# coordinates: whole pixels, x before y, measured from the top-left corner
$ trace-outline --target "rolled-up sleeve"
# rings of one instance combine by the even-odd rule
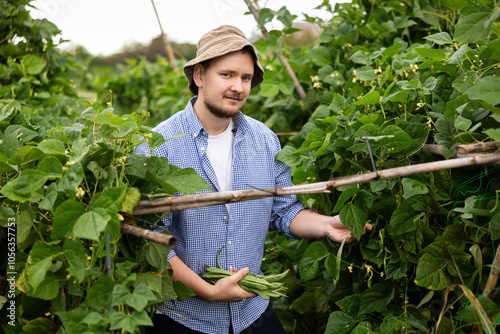
[[[270,226],[285,234],[290,238],[296,238],[290,233],[289,228],[291,223],[297,214],[304,209],[302,204],[295,195],[288,195],[286,196],[278,196],[274,198],[272,209]],[[291,167],[281,161],[275,160],[275,177],[276,187],[289,187],[293,186],[291,175]],[[277,154],[281,148],[279,141],[276,136],[273,142],[276,153]]]

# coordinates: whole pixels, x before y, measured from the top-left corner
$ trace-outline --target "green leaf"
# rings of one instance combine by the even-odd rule
[[[500,129],[489,129],[482,132],[485,134],[495,141],[500,141]]]
[[[6,132],[3,138],[2,142],[0,142],[0,154],[3,154],[6,158],[10,160],[16,153],[19,147],[19,137],[22,133],[20,129],[7,133]]]
[[[421,56],[425,58],[429,58],[435,60],[440,60],[445,58],[445,54],[443,50],[439,49],[416,48],[415,48],[415,51]]]
[[[276,160],[280,161],[292,167],[300,164],[301,160],[300,156],[298,154],[294,154],[296,150],[296,149],[291,146],[287,145],[280,150],[276,156]]]
[[[134,333],[136,328],[139,326],[153,326],[151,319],[146,311],[142,311],[140,312],[134,311],[130,314],[126,314],[113,310],[106,314],[106,318],[110,320],[110,330],[124,330],[130,333]]]
[[[175,299],[178,301],[182,301],[186,299],[191,297],[196,296],[196,294],[180,280],[176,280],[178,281],[173,282],[173,288],[174,286],[175,293],[177,296]]]
[[[365,95],[360,99],[359,100],[354,102],[353,104],[356,105],[360,105],[373,104],[380,103],[380,93],[377,91],[373,91]]]
[[[376,80],[378,77],[375,71],[372,67],[368,66],[363,66],[353,71],[353,72],[360,80],[365,81]]]
[[[124,200],[120,211],[131,214],[135,206],[139,203],[141,196],[141,195],[140,191],[136,188],[133,187],[128,189],[127,195]]]
[[[324,258],[328,255],[328,250],[326,247],[322,242],[318,241],[313,241],[307,248],[303,255],[304,259],[306,257],[311,257],[317,260],[320,260]]]
[[[44,152],[45,154],[54,155],[65,155],[65,147],[63,142],[57,139],[49,139],[41,142],[38,146],[38,148]]]
[[[149,133],[153,136],[149,139],[148,145],[151,151],[158,147],[163,143],[166,141],[162,134],[153,131],[153,132]]]
[[[147,157],[143,155],[139,154],[134,154],[127,157],[127,159],[125,167],[125,171],[127,175],[134,176],[141,179],[145,179],[148,171],[148,164],[151,160]],[[167,161],[168,163],[168,158]]]
[[[454,36],[455,43],[474,43],[478,41],[486,39],[489,33],[491,25],[500,15],[500,9],[498,9],[494,12],[488,7],[480,5],[471,5],[464,8],[456,25]]]
[[[462,59],[467,49],[468,45],[463,45],[451,56],[449,61],[448,64],[453,65],[459,65],[462,63]]]
[[[430,290],[434,290],[438,291],[447,288],[451,283],[451,279],[445,274],[444,269],[448,263],[447,259],[440,257],[436,257],[428,253],[426,253],[420,258],[418,263],[417,268],[415,283],[420,286],[424,287]]]
[[[97,280],[90,288],[87,294],[85,301],[81,305],[97,310],[100,309],[108,309],[111,305],[112,307],[114,282],[111,277],[105,276],[100,276]]]
[[[73,228],[75,223],[79,218],[79,217],[85,213],[85,207],[79,202],[72,200],[67,200],[58,206],[55,213],[54,218],[53,225],[53,229],[51,233],[51,239],[58,239],[63,238],[73,234]]]
[[[413,139],[403,130],[399,127],[395,125],[389,125],[381,131],[381,135],[385,137],[381,141],[385,148],[392,151],[392,152],[396,153],[409,148],[413,145]]]
[[[398,235],[402,235],[413,231],[417,228],[417,224],[414,220],[416,213],[412,206],[411,201],[406,201],[399,205],[393,213],[390,219],[389,232],[391,236]]]
[[[320,47],[311,48],[307,49],[306,53],[309,57],[316,65],[321,66],[325,66],[330,64],[331,62],[331,55],[329,49],[323,46],[318,46]]]
[[[43,159],[40,163],[37,168],[37,170],[43,173],[51,180],[62,177],[63,171],[63,167],[60,161],[56,157],[52,156],[48,156]]]
[[[271,9],[267,8],[262,8],[259,12],[259,19],[258,23],[260,27],[262,27],[268,22],[272,21],[275,15],[274,13]]]
[[[26,271],[29,280],[29,284],[36,290],[40,283],[44,280],[48,270],[52,264],[52,257],[47,257],[29,266],[27,266]]]
[[[41,171],[30,169],[26,169],[20,173],[17,179],[14,187],[14,191],[19,194],[24,195],[30,194],[36,191],[45,184],[48,179],[47,175]]]
[[[73,230],[73,234],[78,237],[83,238],[99,241],[100,239],[100,233],[104,231],[111,217],[104,209],[100,208],[96,208],[92,210],[84,213],[77,219],[74,225]]]
[[[40,73],[46,65],[47,63],[45,60],[35,55],[27,55],[22,59],[22,64],[27,74],[34,75],[36,75]]]
[[[67,259],[70,265],[67,269],[68,273],[77,279],[80,284],[85,277],[87,266],[87,255],[85,249],[81,243],[77,241],[73,240],[67,240],[63,247],[63,252]]]
[[[264,97],[273,97],[279,94],[280,89],[278,84],[271,82],[263,82],[261,85],[260,89],[261,91],[261,95]]]
[[[363,321],[359,323],[358,323],[354,330],[353,330],[352,334],[361,334],[372,333],[372,328],[371,324],[367,321]]]
[[[59,293],[59,289],[60,287],[59,282],[56,276],[52,272],[48,272],[41,283],[37,287],[36,289],[29,290],[27,294],[28,296],[40,299],[47,300],[51,300],[57,297]]]
[[[394,296],[394,288],[390,287],[385,284],[377,283],[372,288],[363,292],[360,297],[360,307],[359,314],[364,314],[374,312],[383,312],[387,309],[387,305],[390,303]]]
[[[79,307],[72,310],[64,312],[58,312],[58,316],[60,317],[63,326],[67,333],[83,333],[84,331],[82,324],[82,320],[89,314],[89,310],[82,307]]]
[[[10,181],[1,188],[0,189],[0,193],[7,197],[9,199],[13,201],[23,203],[29,200],[31,196],[27,195],[20,194],[14,191],[15,186],[17,179],[13,179]]]
[[[450,44],[454,42],[448,32],[440,32],[424,37],[424,39],[425,39],[435,43],[439,45]]]
[[[421,195],[429,193],[429,190],[426,185],[419,181],[409,178],[403,178],[401,182],[403,187],[404,197],[407,199],[413,196],[417,195]]]
[[[16,214],[12,208],[4,206],[0,206],[0,226],[7,227],[9,222],[14,219],[15,219]]]
[[[148,302],[157,300],[155,296],[151,291],[145,283],[136,286],[133,293],[127,300],[127,305],[131,306],[137,311],[142,311],[148,306]]]
[[[127,302],[127,298],[132,295],[127,287],[122,284],[118,284],[114,286],[113,291],[112,305],[114,306],[123,305],[128,305]]]
[[[353,233],[357,240],[360,240],[362,235],[364,231],[364,227],[366,222],[366,213],[360,208],[353,204],[348,204],[342,208],[339,215],[341,220],[349,229]]]
[[[213,190],[209,184],[192,168],[185,168],[181,169],[171,165],[171,172],[168,176],[167,183],[175,188],[179,192],[183,194],[192,194],[202,190]]]
[[[355,295],[350,295],[343,298],[335,303],[341,310],[342,311],[352,316],[356,316],[358,315],[361,302],[360,298],[361,294],[353,294]]]
[[[343,191],[342,192],[338,199],[334,208],[331,213],[336,213],[340,211],[344,205],[346,201],[359,192],[361,190],[356,186],[350,186],[350,187]]]
[[[18,245],[20,245],[26,240],[30,233],[33,225],[33,218],[31,214],[28,210],[24,209],[19,214],[17,221],[17,239],[16,241]]]
[[[500,104],[500,77],[487,76],[480,79],[473,86],[466,90],[465,94],[476,97],[491,105]]]
[[[319,268],[319,262],[317,259],[310,257],[303,257],[299,262],[299,271],[301,279],[301,280],[305,282],[310,280],[316,277],[317,272]]]
[[[326,327],[325,334],[343,334],[348,332],[352,330],[356,324],[355,319],[346,313],[339,311],[334,311],[329,315],[328,322]]]
[[[160,274],[156,273],[137,273],[136,279],[133,285],[137,285],[142,283],[147,285],[151,291],[161,294],[162,292],[162,277]]]
[[[455,126],[458,131],[466,131],[471,127],[472,123],[473,122],[469,119],[465,118],[460,115],[458,115],[455,121]]]
[[[162,272],[166,270],[168,263],[167,258],[170,251],[170,248],[166,246],[153,242],[149,242],[146,253],[146,258],[149,264],[156,268],[158,272]]]

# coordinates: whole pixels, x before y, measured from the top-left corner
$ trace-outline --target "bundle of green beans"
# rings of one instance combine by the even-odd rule
[[[251,273],[249,273],[242,278],[238,283],[243,290],[255,293],[263,298],[267,300],[270,297],[277,297],[286,296],[285,292],[286,288],[282,282],[283,278],[285,277],[289,270],[288,270],[283,273],[270,275],[258,275]],[[206,272],[201,273],[201,277],[214,285],[219,279],[233,275],[235,272],[225,270],[205,265]]]

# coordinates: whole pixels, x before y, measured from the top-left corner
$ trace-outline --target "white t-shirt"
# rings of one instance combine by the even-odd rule
[[[214,136],[209,136],[208,141],[208,145],[206,153],[213,167],[217,177],[220,189],[220,191],[231,191],[231,173],[234,137],[232,132],[233,124],[231,119],[229,124],[225,131],[218,135]]]

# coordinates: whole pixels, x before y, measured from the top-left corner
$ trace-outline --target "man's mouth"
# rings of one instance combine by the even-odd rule
[[[226,96],[226,98],[231,100],[240,101],[242,100],[241,97],[237,96]]]

